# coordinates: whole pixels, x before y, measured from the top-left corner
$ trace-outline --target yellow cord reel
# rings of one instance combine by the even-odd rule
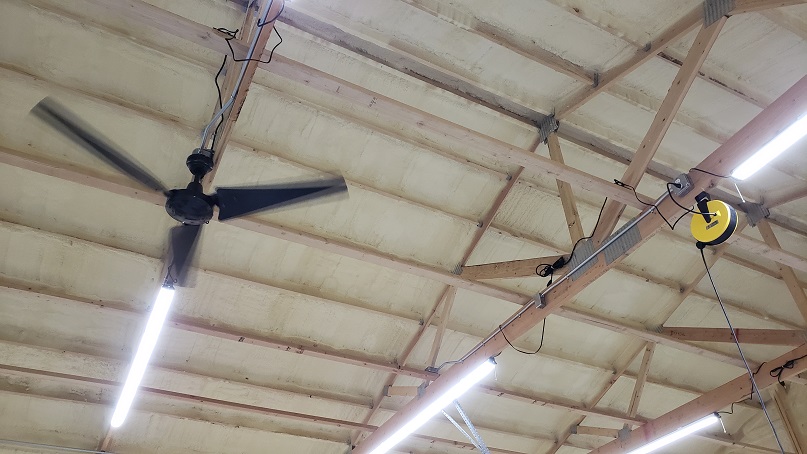
[[[717,200],[711,200],[707,193],[703,192],[696,197],[696,200],[699,213],[692,217],[690,228],[692,236],[700,243],[704,245],[717,245],[722,243],[728,239],[736,230],[737,224],[737,214],[735,209],[723,201]]]

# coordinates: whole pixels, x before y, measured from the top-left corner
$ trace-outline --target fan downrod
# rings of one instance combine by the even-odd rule
[[[196,149],[186,160],[186,164],[189,170],[193,175],[193,180],[183,189],[173,189],[167,192],[167,198],[165,208],[170,216],[181,223],[189,225],[199,225],[207,223],[213,216],[213,207],[215,203],[213,197],[204,194],[201,182],[205,175],[213,169],[213,151],[208,149]]]

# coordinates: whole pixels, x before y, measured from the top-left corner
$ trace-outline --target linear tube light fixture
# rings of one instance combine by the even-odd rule
[[[733,171],[731,175],[734,179],[743,180],[748,178],[807,134],[807,115],[804,115],[788,127],[749,158]]]
[[[646,454],[657,450],[695,432],[718,422],[719,418],[714,412],[706,417],[685,426],[673,432],[655,440],[635,450],[629,452],[628,454]]]
[[[139,386],[172,302],[175,292],[173,288],[162,287],[158,294],[151,312],[142,337],[111,420],[111,427],[116,428],[122,425],[127,415]]]
[[[402,440],[426,423],[431,418],[447,406],[466,392],[491,372],[496,367],[492,357],[481,364],[448,390],[434,402],[415,416],[410,421],[379,445],[371,454],[385,454]]]

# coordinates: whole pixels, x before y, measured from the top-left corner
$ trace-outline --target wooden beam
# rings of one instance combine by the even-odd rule
[[[593,74],[582,67],[536,45],[525,46],[509,39],[507,32],[476,18],[469,19],[471,23],[467,24],[458,20],[449,17],[423,4],[418,0],[400,0],[411,6],[449,23],[522,56],[526,58],[586,84],[592,84],[594,80]]]
[[[559,309],[587,286],[617,264],[620,260],[606,263],[602,253],[596,255],[591,266],[574,280],[559,281],[541,295],[541,306],[532,304],[514,314],[506,327],[497,329],[485,340],[468,353],[463,363],[455,365],[429,386],[421,398],[406,405],[356,448],[355,454],[367,454],[400,428],[416,414],[424,409],[481,363],[506,348],[505,334],[508,339],[516,339],[533,328],[551,313]],[[775,136],[782,125],[790,124],[807,110],[807,76],[799,81],[697,166],[702,169],[718,174],[729,172]],[[641,240],[624,253],[628,254],[662,227],[659,216],[649,216],[650,210],[645,210],[644,215],[635,227]],[[694,196],[702,190],[715,184],[717,178],[707,174],[693,175],[693,191],[678,202],[684,205],[694,203]],[[659,202],[657,209],[672,217],[683,212],[668,197]]]
[[[793,423],[793,419],[789,410],[785,393],[782,387],[778,386],[774,386],[771,391],[772,398],[784,424],[790,439],[795,450],[796,454],[805,454],[805,450],[802,445],[797,427]]]
[[[389,386],[385,388],[385,392],[387,397],[396,396],[402,396],[413,397],[417,396],[420,388],[417,386]]]
[[[779,247],[775,247],[765,243],[741,234],[734,234],[726,242],[743,249],[752,254],[759,255],[785,266],[807,272],[807,258],[805,258],[784,250]]]
[[[565,255],[554,255],[552,256],[503,262],[497,262],[486,264],[467,266],[462,267],[462,271],[460,275],[464,278],[476,280],[485,279],[512,278],[535,276],[541,266],[554,264],[558,260],[565,257]]]
[[[574,195],[570,184],[560,180],[556,180],[563,209],[569,231],[572,245],[585,236],[583,230]],[[553,132],[547,136],[547,142],[550,158],[562,164],[564,161],[557,133]]]
[[[647,423],[634,430],[626,437],[615,440],[592,451],[591,454],[612,454],[628,452],[671,432],[683,426],[724,408],[741,399],[752,392],[750,380],[747,374],[743,374],[735,379]],[[793,350],[763,364],[762,368],[755,378],[760,389],[764,389],[777,383],[775,375],[770,374],[771,370],[780,367],[789,361],[807,354],[807,343]],[[788,378],[794,376],[807,369],[807,360],[803,359],[795,362],[793,369],[783,368],[782,378]]]
[[[774,208],[787,203],[807,197],[807,183],[793,187],[787,187],[778,191],[774,191],[771,193],[763,195],[763,205],[767,208]]]
[[[807,331],[803,330],[746,329],[738,327],[735,332],[740,343],[744,344],[767,345],[782,345],[797,346],[807,342]],[[669,327],[663,327],[659,333],[673,338],[685,341],[711,342],[734,343],[730,328]]]
[[[803,319],[807,322],[807,296],[801,286],[792,268],[781,263],[777,263],[777,268],[794,300],[796,306],[801,314]],[[781,246],[778,241],[769,223],[764,219],[757,223],[757,227],[765,242],[771,248],[781,250]]]
[[[205,176],[204,183],[206,187],[210,186],[226,148],[233,129],[244,103],[251,84],[258,67],[260,57],[263,53],[274,29],[275,21],[284,8],[285,0],[258,0],[256,7],[246,11],[246,15],[242,29],[242,36],[234,41],[245,47],[249,47],[252,40],[257,38],[253,60],[244,62],[236,62],[230,55],[226,65],[225,79],[220,91],[224,97],[223,102],[226,103],[230,95],[237,88],[232,106],[223,113],[221,128],[215,136],[211,132],[214,166],[212,171]],[[271,2],[267,15],[267,22],[259,27],[258,23],[263,20],[259,15],[267,1]],[[242,65],[246,65],[240,85],[236,86]],[[214,106],[214,114],[219,110],[218,106]],[[215,129],[218,122],[213,125]]]
[[[436,360],[441,345],[443,336],[446,329],[447,323],[450,316],[450,312],[456,295],[456,287],[450,287],[446,295],[443,300],[443,309],[441,313],[440,323],[436,331],[433,343],[430,351],[428,364],[434,368]]]
[[[731,13],[732,14],[737,14],[761,11],[774,8],[796,5],[805,3],[805,0],[735,0],[735,6]]]
[[[653,58],[660,52],[673,43],[681,39],[702,23],[703,13],[703,8],[700,4],[685,15],[650,41],[650,45],[644,49],[640,49],[629,59],[623,63],[606,71],[600,75],[599,82],[596,86],[587,87],[574,94],[562,101],[557,109],[556,115],[560,120],[566,117],[595,96],[607,90],[611,85],[649,60]]]
[[[650,364],[655,348],[656,343],[649,342],[646,346],[637,378],[631,398],[628,410],[629,416],[634,417],[637,415],[639,402],[646,382]]]
[[[580,435],[589,435],[603,437],[618,438],[620,429],[615,429],[596,427],[582,426],[576,425],[571,430],[571,434]]]
[[[727,19],[723,17],[707,27],[701,28],[657,112],[648,130],[621,179],[623,183],[635,187],[639,184],[675,117],[710,50],[716,41]],[[606,204],[593,237],[594,244],[599,244],[605,238],[612,233],[626,206],[616,201],[609,200]]]

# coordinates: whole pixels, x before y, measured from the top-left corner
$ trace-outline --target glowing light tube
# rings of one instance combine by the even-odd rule
[[[720,418],[715,414],[711,414],[706,417],[685,426],[669,434],[655,440],[635,450],[629,452],[628,454],[644,454],[652,452],[672,443],[695,432],[718,422]]]
[[[749,177],[767,164],[807,134],[807,115],[804,115],[769,142],[732,172],[731,176],[736,179],[743,180]]]
[[[382,454],[386,453],[405,438],[423,425],[431,418],[447,406],[466,392],[491,372],[495,367],[495,363],[491,360],[487,360],[467,375],[430,405],[423,410],[414,417],[400,429],[392,435],[371,452],[371,454]]]
[[[110,423],[113,428],[121,427],[127,415],[143,376],[165,320],[175,293],[174,289],[162,287],[156,299],[136,353]]]

